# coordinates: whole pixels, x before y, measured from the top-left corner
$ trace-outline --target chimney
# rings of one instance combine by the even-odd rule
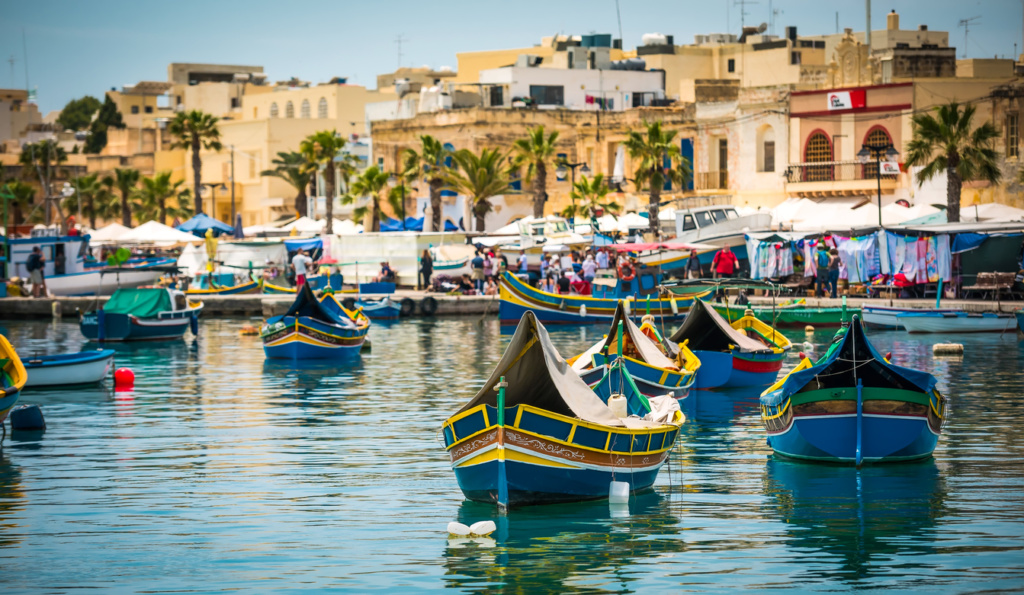
[[[899,30],[899,16],[894,9],[887,15],[887,30],[891,31],[895,31]]]
[[[789,39],[795,46],[797,39],[797,26],[787,26],[785,29],[785,34],[787,39]]]

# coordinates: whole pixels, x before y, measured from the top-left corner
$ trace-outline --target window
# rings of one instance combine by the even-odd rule
[[[234,97],[230,98],[230,105],[231,109],[237,109],[241,107],[240,100],[238,97]]]
[[[320,98],[318,105],[318,113],[317,118],[322,119],[328,119],[328,103],[326,98]]]
[[[147,114],[152,114],[153,112],[153,106],[145,106],[144,108],[144,112]]]
[[[685,214],[683,220],[683,231],[687,231],[696,229],[696,224],[695,224],[693,216],[689,214]]]
[[[735,71],[735,59],[728,59],[727,65],[727,69],[729,73],[734,73]]]
[[[285,118],[294,118],[294,107],[292,101],[287,101],[285,108]]]
[[[564,86],[559,86],[530,85],[530,96],[537,105],[564,105]]]
[[[278,106],[275,102],[270,105],[269,112],[271,118],[277,118],[279,115],[279,111]]]
[[[715,210],[710,212],[713,219],[715,223],[722,222],[726,220],[726,216],[724,210]]]
[[[727,209],[725,212],[728,219],[736,219],[738,218],[738,214],[735,210],[731,209]]]
[[[772,139],[771,141],[765,141],[763,145],[763,171],[768,172],[775,172],[775,143]]]
[[[1017,113],[1012,113],[1007,115],[1006,122],[1006,157],[1018,157],[1019,153],[1019,117]]]
[[[775,147],[774,130],[771,126],[766,124],[757,130],[757,171],[762,172],[775,172]]]
[[[833,158],[832,146],[827,136],[822,132],[818,131],[811,135],[807,142],[805,150],[804,160],[809,163],[824,162],[831,162]],[[833,178],[833,167],[829,165],[827,166],[813,166],[804,168],[803,181],[831,181]]]
[[[709,213],[705,211],[701,211],[694,214],[697,222],[700,227],[707,227],[713,224],[711,217]]]
[[[300,117],[304,119],[311,119],[311,109],[309,101],[304,99],[301,104],[300,113]]]
[[[869,132],[864,141],[865,145],[880,146],[886,146],[892,144],[891,138],[886,130],[881,127],[876,127]],[[867,179],[871,180],[875,179],[877,171],[877,166],[874,160],[874,156],[872,156],[872,160],[863,166],[862,170],[863,174],[863,179]],[[881,176],[887,179],[894,179],[896,176]],[[883,149],[883,160],[885,159]]]
[[[801,65],[801,52],[795,51],[791,52],[790,61],[790,65]]]
[[[503,92],[503,87],[499,86],[491,86],[490,89],[490,107],[500,107],[504,105]]]
[[[132,106],[131,107],[131,114],[138,114],[139,112],[139,106],[135,105],[134,105]]]

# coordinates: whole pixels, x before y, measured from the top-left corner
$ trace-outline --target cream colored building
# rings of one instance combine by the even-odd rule
[[[20,153],[20,140],[30,126],[42,124],[42,117],[36,105],[28,101],[28,91],[16,89],[0,89],[0,152]]]

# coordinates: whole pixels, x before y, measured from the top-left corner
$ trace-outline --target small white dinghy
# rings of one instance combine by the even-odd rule
[[[30,357],[26,357],[23,361],[28,377],[25,388],[57,386],[96,384],[108,376],[112,367],[115,351],[110,349],[105,349],[75,353]]]
[[[1001,332],[1012,331],[1016,326],[1016,321],[1013,315],[1006,314],[986,313],[950,312],[924,311],[925,312],[900,314],[896,317],[898,321],[909,333],[950,333]]]

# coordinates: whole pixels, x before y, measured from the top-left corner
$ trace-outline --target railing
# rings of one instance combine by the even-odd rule
[[[720,171],[698,172],[695,175],[695,190],[705,190],[728,189],[728,171],[722,170]]]
[[[858,161],[833,161],[829,162],[820,162],[792,164],[786,170],[785,175],[787,183],[846,181],[869,180],[874,181],[876,178],[877,166],[875,162],[863,164]],[[881,175],[882,180],[895,180],[897,175]]]

